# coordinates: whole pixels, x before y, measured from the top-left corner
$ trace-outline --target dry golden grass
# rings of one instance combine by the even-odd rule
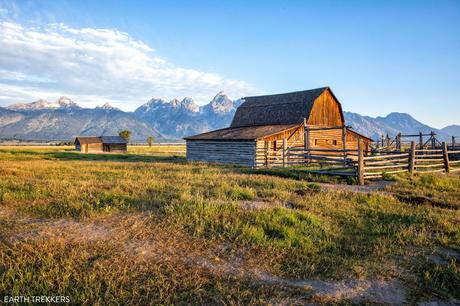
[[[74,303],[99,304],[235,304],[361,302],[395,303],[439,299],[460,298],[457,289],[460,284],[460,212],[454,204],[459,202],[459,176],[428,176],[412,179],[402,177],[386,191],[370,194],[328,189],[322,190],[321,185],[310,180],[331,181],[326,178],[301,175],[289,176],[285,171],[252,171],[241,168],[185,162],[184,154],[154,152],[158,148],[130,147],[129,154],[77,154],[68,147],[12,148],[0,147],[0,292],[4,295],[69,295]],[[433,201],[411,201],[419,192]],[[377,291],[387,291],[387,296],[395,296],[395,300],[379,297]],[[435,205],[442,202],[450,205]]]

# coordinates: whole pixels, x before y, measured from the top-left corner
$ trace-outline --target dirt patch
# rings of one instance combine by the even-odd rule
[[[199,257],[194,259],[194,263],[199,265],[211,273],[221,275],[230,275],[248,279],[264,284],[303,290],[307,293],[322,300],[333,301],[349,300],[356,303],[365,302],[369,302],[399,305],[405,304],[406,299],[406,292],[400,281],[396,279],[386,280],[359,280],[337,281],[315,280],[311,279],[303,280],[296,280],[278,277],[262,270],[254,269],[249,269],[240,263],[236,264],[220,260],[211,260],[205,257]]]
[[[403,304],[405,300],[405,290],[397,279],[387,280],[356,280],[334,281],[310,279],[298,280],[279,277],[269,272],[262,267],[255,268],[249,265],[243,252],[232,252],[231,246],[213,243],[209,244],[189,236],[184,236],[179,232],[172,233],[166,229],[162,231],[155,230],[156,235],[152,237],[151,232],[144,230],[149,224],[149,215],[134,214],[130,215],[117,215],[106,218],[86,221],[77,221],[69,219],[50,220],[38,219],[28,219],[26,226],[9,239],[19,240],[36,239],[64,239],[75,243],[113,240],[122,243],[123,247],[120,251],[140,263],[146,261],[169,261],[201,268],[203,272],[224,277],[230,276],[276,287],[280,290],[287,289],[294,289],[303,292],[303,297],[314,298],[334,302],[344,300],[360,303],[365,302],[396,304]],[[273,206],[266,202],[253,202],[245,205],[253,205],[251,209],[261,209]],[[294,300],[288,300],[294,304],[306,301]],[[12,215],[3,211],[3,215]],[[20,221],[25,222],[25,218]]]
[[[428,197],[402,193],[398,194],[394,193],[396,194],[392,194],[401,202],[402,202],[415,205],[430,205],[434,207],[437,207],[447,209],[457,210],[458,206],[443,202],[437,201]]]

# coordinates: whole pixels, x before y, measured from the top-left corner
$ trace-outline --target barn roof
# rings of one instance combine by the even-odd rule
[[[75,140],[75,142],[79,141],[80,144],[105,143],[103,144],[125,144],[127,143],[122,137],[118,136],[77,136]]]
[[[352,128],[347,128],[347,131],[351,133],[356,135],[357,136],[361,138],[367,139],[369,141],[373,141],[373,139],[357,132],[356,131],[351,129]]]
[[[102,143],[111,144],[126,144],[127,142],[126,140],[119,136],[100,136]]]
[[[320,88],[302,91],[280,94],[249,97],[245,97],[242,105],[238,107],[230,127],[256,126],[259,125],[275,125],[298,124],[303,123],[304,118],[309,118],[314,102],[324,91],[329,89],[329,87]]]
[[[286,125],[266,125],[260,126],[238,127],[233,127],[221,129],[197,135],[184,138],[184,139],[189,140],[215,140],[219,141],[242,140],[256,140],[265,137],[273,135],[288,129],[294,128],[299,126],[299,124],[290,124]]]
[[[101,141],[100,137],[94,136],[78,136],[77,138],[76,136],[75,142],[77,142],[77,139],[80,144],[81,144],[102,143],[102,139]]]

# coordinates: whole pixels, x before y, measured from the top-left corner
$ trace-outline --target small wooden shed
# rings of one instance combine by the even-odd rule
[[[122,137],[118,136],[77,136],[74,142],[76,150],[81,152],[88,153],[106,152],[127,153],[127,142]]]
[[[252,167],[263,166],[263,157],[268,150],[276,151],[286,145],[290,147],[321,148],[358,150],[358,139],[362,139],[366,151],[372,139],[355,132],[346,126],[341,105],[329,87],[309,90],[282,94],[250,97],[245,97],[243,102],[237,110],[230,127],[184,138],[186,139],[187,160],[237,164]]]

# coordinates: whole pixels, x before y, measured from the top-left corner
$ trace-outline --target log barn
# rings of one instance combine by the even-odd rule
[[[81,152],[88,153],[106,152],[125,153],[127,152],[127,143],[122,137],[118,136],[77,136],[74,142],[76,150]]]
[[[269,150],[273,152],[294,147],[335,149],[358,150],[358,139],[362,139],[364,150],[368,150],[371,139],[356,132],[346,126],[341,105],[329,87],[281,94],[249,97],[243,98],[243,102],[236,111],[230,127],[192,136],[186,138],[187,160],[234,164],[252,167],[265,166],[264,159]]]

